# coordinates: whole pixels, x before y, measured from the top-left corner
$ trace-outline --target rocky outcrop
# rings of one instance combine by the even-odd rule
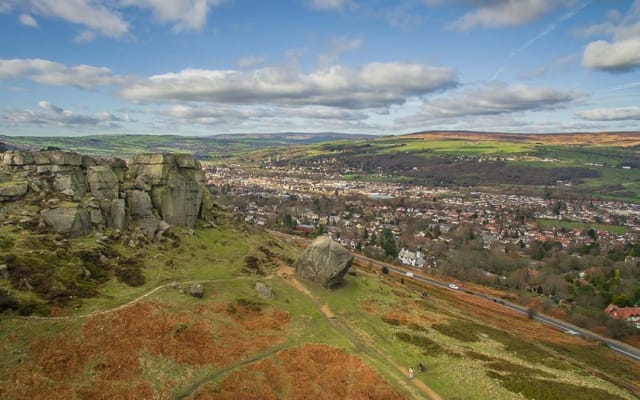
[[[130,164],[130,175],[135,184],[135,188],[150,194],[154,209],[158,211],[161,219],[172,225],[192,226],[200,215],[203,201],[203,195],[206,190],[204,186],[204,175],[200,163],[188,155],[164,154],[144,154],[133,157]]]
[[[296,267],[296,275],[302,278],[321,284],[325,287],[330,288],[334,287],[340,284],[344,276],[351,267],[353,259],[351,252],[327,236],[321,236],[314,240],[299,258]]]
[[[128,164],[120,159],[99,159],[57,150],[47,151],[34,151],[14,150],[0,154],[0,202],[13,202],[28,199],[31,204],[39,200],[42,206],[40,222],[58,232],[70,235],[84,235],[93,229],[112,228],[122,230],[130,228],[140,231],[150,240],[160,237],[170,226],[192,226],[199,218],[210,219],[215,205],[204,183],[204,175],[199,162],[189,155],[179,154],[146,154],[135,156]]]
[[[90,218],[86,210],[80,206],[74,205],[67,205],[50,209],[46,209],[40,212],[44,223],[53,228],[56,232],[68,234],[72,236],[80,236],[88,234],[91,230]]]

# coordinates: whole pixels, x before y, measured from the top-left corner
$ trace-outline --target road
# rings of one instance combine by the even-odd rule
[[[578,334],[586,338],[598,341],[604,344],[611,349],[635,361],[640,361],[640,350],[615,340],[601,336],[597,334],[564,321],[543,314],[535,313],[532,318],[542,323],[569,334]],[[353,256],[361,262],[388,268],[388,270],[403,276],[405,280],[411,280],[430,285],[451,290],[447,284],[416,273],[414,269],[403,268],[356,254]],[[521,314],[528,315],[528,308],[481,293],[476,292],[466,289],[457,289],[463,293],[497,303],[505,307]],[[307,243],[311,241],[301,237],[286,234],[271,230],[267,231],[289,240],[293,239]],[[413,272],[412,276],[407,276],[406,272]]]
[[[640,351],[633,347],[617,341],[599,335],[564,321],[559,320],[543,314],[533,314],[533,319],[552,327],[565,332],[575,332],[586,338],[602,342],[611,349],[633,360],[640,361]],[[366,263],[371,263],[380,267],[386,267],[392,272],[402,275],[405,280],[412,280],[431,285],[451,290],[447,284],[424,276],[416,274],[414,270],[407,269],[399,267],[358,255],[353,255],[360,261]],[[501,299],[466,289],[457,289],[463,293],[497,303],[507,308],[527,316],[528,312],[527,308],[513,303],[507,302]],[[413,272],[413,276],[407,276],[405,272]]]

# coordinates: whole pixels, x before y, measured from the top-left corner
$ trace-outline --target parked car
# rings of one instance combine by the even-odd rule
[[[454,290],[458,290],[459,288],[456,284],[452,283],[451,282],[448,286],[449,288]]]

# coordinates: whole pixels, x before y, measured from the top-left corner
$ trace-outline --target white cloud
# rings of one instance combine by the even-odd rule
[[[71,23],[79,25],[100,35],[115,38],[119,38],[123,37],[128,33],[129,25],[121,16],[117,11],[102,4],[89,0],[6,0],[4,12],[11,12],[12,10],[21,11],[23,15],[37,15],[52,18],[61,19]]]
[[[229,125],[243,121],[261,122],[285,119],[289,121],[302,120],[308,123],[320,122],[339,123],[361,121],[368,119],[368,113],[361,111],[340,109],[331,107],[315,106],[293,107],[288,108],[276,107],[235,107],[231,108],[222,106],[181,104],[160,112],[162,116],[175,119],[184,124],[218,125],[222,124]]]
[[[264,58],[260,56],[251,55],[242,58],[237,62],[237,66],[241,68],[248,68],[256,66],[264,63],[265,59]]]
[[[418,114],[407,118],[407,121],[427,121],[463,118],[469,116],[486,116],[507,114],[531,111],[552,110],[564,107],[568,104],[584,96],[583,93],[564,91],[551,88],[526,86],[527,85],[508,85],[504,83],[491,83],[479,88],[467,89],[453,95],[437,97],[425,103]]]
[[[580,29],[576,33],[582,36],[611,36],[609,40],[600,39],[589,43],[584,49],[582,65],[587,68],[596,69],[612,72],[621,72],[634,70],[640,67],[640,0],[635,0],[624,17],[616,10],[609,11],[605,22]]]
[[[40,101],[38,104],[39,109],[35,110],[7,110],[0,112],[0,122],[13,126],[20,125],[35,125],[54,126],[114,128],[119,127],[119,123],[126,120],[111,113],[105,112],[100,112],[92,114],[81,114],[68,110],[45,101]]]
[[[600,40],[589,43],[584,50],[583,61],[583,65],[588,68],[610,71],[626,71],[640,68],[640,35],[639,37],[611,42]]]
[[[336,65],[315,70],[310,73],[304,73],[295,67],[282,67],[264,68],[251,71],[186,69],[179,72],[156,75],[122,87],[120,95],[129,100],[139,102],[195,101],[225,104],[262,104],[296,106],[313,105],[340,107],[349,109],[386,108],[394,104],[402,104],[409,98],[423,95],[455,86],[456,78],[453,70],[418,64],[386,63],[372,63],[356,69]]]
[[[116,38],[124,38],[130,36],[130,24],[121,16],[121,11],[127,8],[136,8],[150,11],[153,19],[161,23],[172,24],[175,32],[187,30],[200,30],[205,26],[210,9],[221,4],[224,0],[113,0],[107,1],[85,0],[4,0],[0,7],[0,12],[5,13],[17,12],[21,23],[28,26],[37,26],[37,22],[33,16],[60,19],[79,26],[83,28],[74,40],[78,42],[87,42],[98,36]]]
[[[105,67],[98,67],[87,65],[79,65],[70,67],[53,61],[41,59],[0,59],[0,80],[7,79],[24,79],[44,84],[56,86],[73,86],[88,90],[92,89],[98,86],[106,86],[122,84],[130,79],[125,77],[114,75],[110,69]]]
[[[464,4],[475,8],[474,10],[464,15],[453,23],[453,27],[458,30],[465,31],[478,27],[489,28],[501,28],[501,27],[522,25],[533,21],[555,8],[558,4],[558,0],[443,0],[424,0],[429,5],[440,5],[450,3]]]
[[[163,23],[175,23],[173,29],[178,32],[185,30],[199,30],[203,28],[206,23],[208,13],[211,8],[220,5],[224,0],[121,0],[123,5],[129,7],[136,7],[151,10],[153,17],[157,20]]]
[[[616,121],[633,120],[640,121],[640,107],[636,106],[630,106],[632,107],[609,108],[596,109],[578,112],[575,114],[580,118],[591,121]]]
[[[21,14],[18,19],[21,24],[27,26],[31,27],[36,28],[38,27],[38,23],[31,15],[27,14]]]

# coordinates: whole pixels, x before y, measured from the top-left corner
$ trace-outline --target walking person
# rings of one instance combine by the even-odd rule
[[[409,367],[408,372],[408,377],[410,380],[414,378],[414,372],[412,367]]]

